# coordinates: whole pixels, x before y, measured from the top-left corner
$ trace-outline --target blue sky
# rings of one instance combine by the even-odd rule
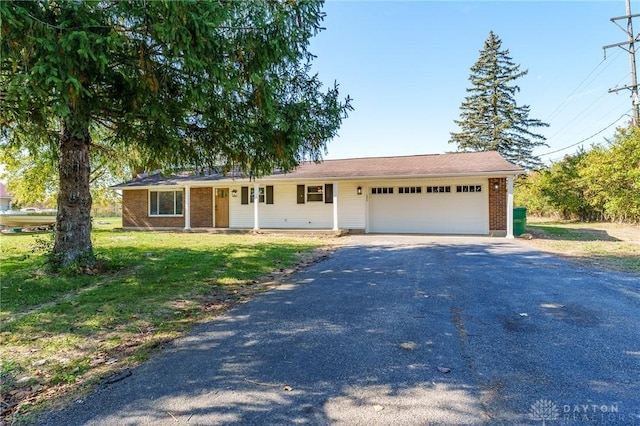
[[[543,161],[556,160],[574,152],[581,145],[586,147],[612,137],[617,126],[628,124],[631,112],[630,90],[608,93],[609,89],[630,84],[630,64],[628,52],[620,48],[608,49],[605,61],[603,46],[627,40],[625,32],[611,22],[610,18],[625,15],[625,0],[591,1],[384,1],[328,0],[323,7],[326,14],[323,31],[312,40],[310,51],[315,54],[314,68],[328,85],[337,80],[342,94],[352,96],[355,109],[344,122],[337,138],[329,143],[327,159],[373,156],[425,154],[455,151],[457,146],[448,143],[450,132],[459,131],[453,120],[459,118],[461,104],[470,85],[468,77],[491,30],[499,36],[514,62],[530,72],[516,81],[521,90],[516,96],[518,105],[530,105],[530,116],[549,123],[550,127],[538,130],[547,137],[548,147],[534,151]],[[640,4],[632,0],[632,13],[640,13]],[[574,147],[551,154],[546,154],[586,140]],[[640,31],[640,18],[636,18],[634,32]],[[626,20],[618,21],[626,29]]]

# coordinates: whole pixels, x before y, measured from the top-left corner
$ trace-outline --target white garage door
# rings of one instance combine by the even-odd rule
[[[369,191],[369,232],[400,233],[470,234],[488,234],[488,201],[487,186],[486,182],[470,184],[445,184],[422,186],[411,186],[383,185],[371,187]]]

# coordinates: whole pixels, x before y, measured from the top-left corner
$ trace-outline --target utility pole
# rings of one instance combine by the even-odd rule
[[[640,16],[640,14],[631,15],[631,9],[630,0],[626,0],[626,15],[609,19],[627,34],[628,39],[627,41],[604,46],[603,47],[606,56],[606,49],[613,47],[620,47],[628,51],[630,59],[631,75],[631,84],[626,86],[609,90],[609,93],[616,92],[625,89],[631,90],[632,105],[633,111],[633,117],[634,125],[640,125],[640,100],[638,96],[638,86],[636,72],[635,49],[635,42],[640,41],[640,34],[636,37],[634,36],[633,29],[633,25],[632,21],[634,17]],[[627,24],[626,29],[615,21],[627,19]]]

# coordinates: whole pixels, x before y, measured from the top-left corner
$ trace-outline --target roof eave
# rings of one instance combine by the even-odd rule
[[[372,175],[350,176],[337,177],[333,176],[303,177],[277,178],[271,178],[257,179],[257,181],[266,182],[299,181],[319,181],[334,180],[338,181],[345,180],[351,181],[356,180],[374,180],[405,179],[422,179],[426,178],[431,179],[437,178],[464,177],[480,176],[485,177],[503,177],[511,175],[514,176],[524,173],[524,170],[515,171],[511,170],[508,171],[497,171],[475,172],[445,173],[419,174],[391,175]]]
[[[497,177],[516,176],[525,172],[523,168],[520,170],[500,170],[477,172],[443,173],[417,174],[391,175],[372,175],[350,176],[337,177],[335,176],[318,176],[314,177],[302,176],[295,176],[295,173],[280,177],[272,178],[266,177],[262,179],[258,178],[254,182],[268,183],[304,181],[359,181],[409,179],[429,179],[442,178],[465,177]],[[194,187],[209,187],[218,184],[243,183],[251,183],[250,179],[226,178],[208,181],[185,180],[168,183],[165,182],[156,184],[138,185],[117,185],[109,187],[114,190],[155,189],[173,189],[187,186]]]

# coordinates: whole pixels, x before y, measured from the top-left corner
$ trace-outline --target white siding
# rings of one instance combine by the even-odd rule
[[[333,225],[333,204],[322,201],[312,202],[307,201],[303,204],[297,204],[297,183],[274,184],[274,204],[259,203],[259,227],[267,229],[331,229]],[[365,229],[365,195],[357,195],[357,185],[349,183],[338,183],[338,205],[339,229]],[[230,228],[253,228],[253,202],[246,205],[241,205],[241,190],[239,185],[237,189],[237,197],[230,197]],[[309,183],[311,185],[333,184],[328,180],[327,182]]]
[[[486,178],[395,180],[359,182],[338,182],[338,228],[343,229],[363,229],[369,232],[409,233],[472,234],[489,234],[488,182]],[[288,182],[274,185],[274,204],[259,203],[259,227],[265,229],[333,229],[333,204],[322,201],[297,204],[297,184],[314,185],[333,184],[328,180],[320,182]],[[230,187],[237,190],[237,195],[230,198],[229,214],[231,228],[253,228],[253,203],[241,205],[241,186],[252,187],[253,183]],[[456,192],[456,185],[481,185],[481,192]],[[426,186],[451,186],[451,193],[427,193]],[[371,194],[372,187],[394,187],[394,194]],[[421,193],[399,194],[398,187],[421,187]],[[362,195],[357,194],[357,187],[362,187]]]
[[[340,229],[359,229],[364,230],[366,226],[366,192],[364,183],[340,182],[338,185],[338,216],[339,222],[338,224]],[[362,188],[362,194],[358,196],[357,191],[358,186]]]
[[[232,195],[229,199],[229,228],[253,228],[253,204],[243,205],[241,203],[241,186],[236,186],[238,187],[231,186],[229,191],[233,194],[234,189],[236,192],[236,196]],[[251,187],[252,184],[243,186]]]

